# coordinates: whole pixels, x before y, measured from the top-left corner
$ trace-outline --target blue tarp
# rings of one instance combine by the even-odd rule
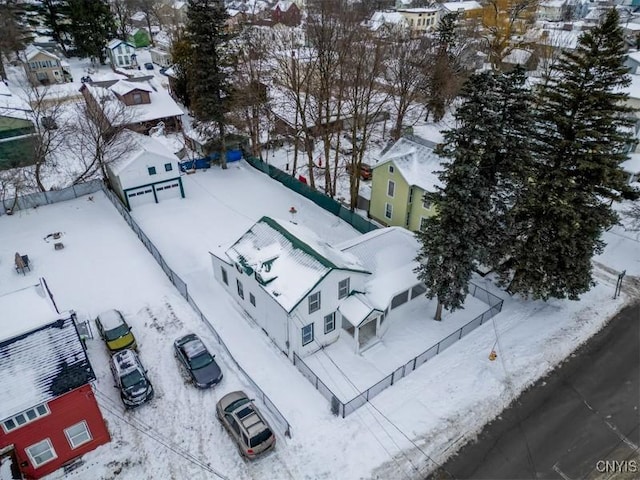
[[[199,169],[207,169],[211,167],[211,162],[219,159],[220,154],[216,152],[208,156],[199,159],[191,160],[187,160],[180,162],[180,169],[183,173],[188,170]],[[235,162],[242,159],[242,150],[228,150],[226,155],[227,163]]]

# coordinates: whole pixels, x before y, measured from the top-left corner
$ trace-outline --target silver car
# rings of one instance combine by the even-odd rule
[[[252,459],[274,447],[276,442],[276,438],[266,421],[262,416],[251,399],[243,391],[235,391],[224,396],[216,403],[216,413],[219,419],[235,441],[238,446],[240,454],[248,458]]]

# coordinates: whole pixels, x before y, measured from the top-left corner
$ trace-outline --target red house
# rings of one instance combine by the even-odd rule
[[[274,24],[279,23],[291,27],[300,25],[301,19],[301,14],[297,5],[293,1],[280,0],[273,8],[271,12],[271,19]]]
[[[111,440],[90,383],[95,377],[76,326],[74,312],[57,313],[45,283],[42,279],[40,284],[0,296],[0,402],[0,471],[10,470],[27,478],[39,478],[71,463],[82,455]]]

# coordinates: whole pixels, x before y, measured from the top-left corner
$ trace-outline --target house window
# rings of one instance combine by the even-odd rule
[[[123,59],[121,55],[120,55],[116,58],[118,58],[118,65],[122,65],[123,63]]]
[[[428,218],[422,217],[421,216],[420,223],[420,231],[425,231],[427,224]]]
[[[426,286],[423,284],[419,284],[412,287],[411,292],[411,299],[413,299],[425,293],[427,290]]]
[[[41,404],[3,421],[2,424],[3,430],[7,433],[31,422],[42,416],[49,414],[50,412],[46,404]]]
[[[327,334],[335,330],[335,312],[332,313],[324,317],[324,333]]]
[[[255,297],[251,292],[249,296],[250,302],[254,307],[256,306],[256,302]]]
[[[314,312],[319,310],[321,306],[321,302],[320,292],[315,293],[308,296],[309,314],[314,313]]]
[[[54,450],[50,440],[47,438],[38,443],[31,446],[25,449],[32,463],[36,468],[58,457],[57,456]]]
[[[413,188],[410,188],[409,191],[409,196],[408,203],[410,204],[412,203],[413,195]]]
[[[302,328],[302,345],[304,346],[310,343],[314,340],[314,323],[307,325]]]
[[[65,434],[69,442],[70,446],[74,449],[92,440],[89,430],[85,421],[83,421],[70,427],[65,430]]]
[[[154,167],[148,167],[148,171],[149,175],[155,175],[156,173],[156,168]]]
[[[164,166],[166,172],[172,171],[173,167],[171,163],[166,163]]]
[[[387,195],[390,197],[394,197],[395,191],[395,182],[394,182],[391,180],[389,180],[388,183]]]
[[[122,54],[123,53],[122,49],[122,45],[120,44],[117,48],[118,53]]]
[[[228,285],[228,278],[227,271],[223,268],[225,267],[221,267],[221,273],[223,282],[227,285]]]
[[[392,174],[394,173],[394,166],[392,165],[391,164],[388,168],[388,172]]]
[[[430,209],[432,205],[431,201],[425,198],[423,198],[423,208],[427,210],[429,210]]]
[[[141,104],[143,103],[142,94],[140,93],[133,93],[132,97],[133,99],[133,103],[137,105],[137,104]]]
[[[239,296],[243,299],[244,299],[244,295],[243,286],[241,282],[237,279],[237,291]]]
[[[387,219],[391,219],[392,217],[393,209],[392,204],[388,203],[385,203],[385,216]]]
[[[128,55],[124,55],[123,57],[124,59],[124,63],[126,64],[130,64],[130,57]]]
[[[347,297],[349,293],[350,287],[350,278],[347,278],[339,282],[338,289],[338,298],[341,299]]]
[[[394,309],[407,302],[408,300],[409,294],[409,290],[408,290],[399,294],[394,297],[393,298],[391,302],[391,309]]]

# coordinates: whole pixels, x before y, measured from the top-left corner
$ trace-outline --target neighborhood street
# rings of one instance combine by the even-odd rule
[[[571,480],[580,479],[632,479],[640,476],[640,320],[640,303],[635,303],[613,318],[607,326],[548,377],[540,380],[494,422],[485,428],[474,443],[466,446],[429,479],[529,479],[537,478]]]

